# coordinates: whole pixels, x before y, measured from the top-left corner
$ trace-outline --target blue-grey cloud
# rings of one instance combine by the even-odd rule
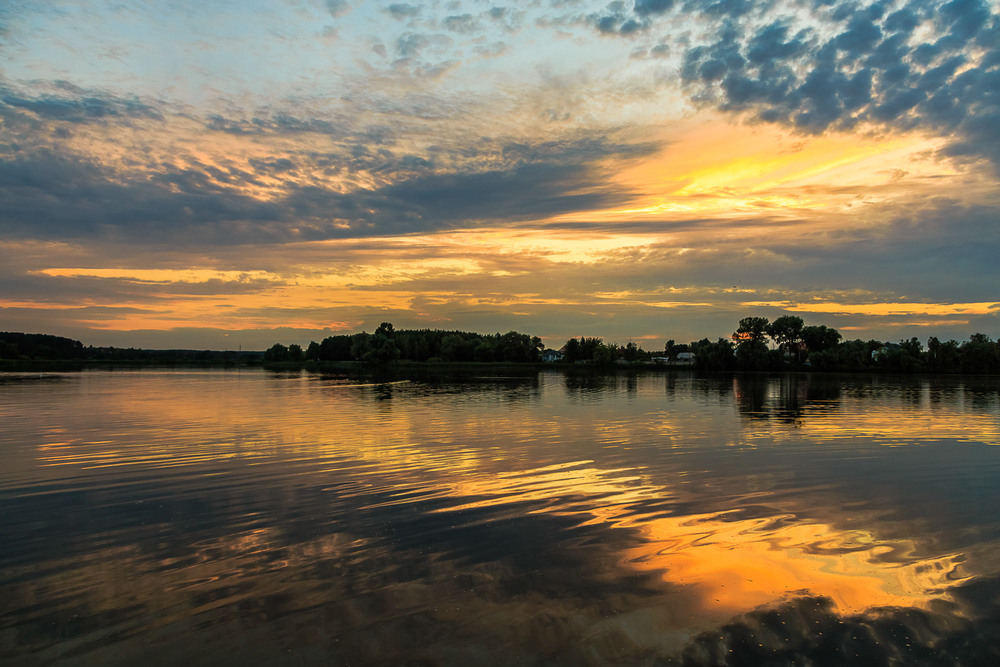
[[[634,5],[634,12],[642,16],[652,14],[661,14],[673,8],[674,4],[674,0],[635,0]]]
[[[185,234],[192,231],[208,232],[222,225],[232,232],[242,226],[257,226],[282,220],[288,214],[275,204],[255,200],[216,183],[206,172],[188,169],[167,171],[147,179],[123,180],[107,168],[93,163],[43,150],[0,160],[0,197],[5,203],[0,215],[0,233],[5,238],[133,238],[183,241]]]
[[[506,7],[493,6],[484,15],[489,18],[492,26],[499,27],[508,32],[515,32],[519,30],[524,19],[524,11]]]
[[[637,16],[632,16],[623,1],[617,0],[607,5],[603,12],[590,15],[587,20],[602,34],[617,34],[626,36],[643,31],[649,26],[649,22],[639,10],[638,5],[634,8]]]
[[[868,229],[856,230],[836,235],[821,234],[814,237],[815,242],[790,244],[787,240],[764,241],[761,245],[781,256],[795,258],[796,268],[773,265],[767,277],[779,283],[791,280],[804,289],[819,289],[823,284],[888,292],[916,298],[947,302],[959,295],[966,301],[989,301],[997,299],[996,285],[1000,276],[995,257],[1000,256],[1000,237],[996,233],[996,208],[965,204],[945,197],[915,206],[893,206],[892,211],[868,210],[865,215],[888,215],[887,222]],[[803,224],[803,235],[809,235],[808,224]]]
[[[447,16],[442,22],[443,27],[448,31],[463,34],[468,34],[476,32],[480,30],[481,26],[478,19],[470,14],[462,14]]]
[[[236,135],[286,135],[290,136],[315,133],[323,135],[328,139],[339,141],[356,139],[379,145],[394,143],[391,129],[383,126],[370,126],[362,130],[353,129],[354,123],[340,122],[316,118],[301,118],[287,114],[280,113],[262,117],[255,116],[249,119],[241,118],[230,118],[217,114],[211,114],[204,121],[204,126],[209,130]]]
[[[754,2],[747,0],[687,0],[684,5],[684,12],[689,13],[699,13],[711,16],[739,17],[747,14],[754,10],[760,11],[773,3],[769,0],[758,0]],[[650,4],[663,5],[662,1],[654,1],[642,4]],[[640,14],[640,2],[636,1],[636,11]]]
[[[476,224],[518,221],[626,203],[635,193],[606,184],[594,164],[608,157],[633,157],[653,152],[654,145],[618,145],[593,139],[570,142],[550,142],[534,145],[511,143],[497,149],[492,160],[503,166],[435,172],[433,160],[415,154],[364,156],[359,159],[369,168],[381,156],[382,168],[370,170],[385,179],[385,185],[342,192],[291,180],[308,161],[317,166],[322,155],[275,156],[250,160],[252,172],[195,164],[183,169],[164,166],[155,175],[131,177],[82,159],[42,149],[0,159],[0,238],[81,239],[127,240],[181,244],[241,244],[426,232]],[[261,177],[278,178],[285,193],[264,201],[245,194],[245,185],[259,185]],[[327,157],[330,167],[350,174],[350,164],[335,156]]]
[[[0,105],[30,112],[43,119],[74,123],[89,123],[100,122],[111,119],[119,120],[133,118],[162,119],[160,112],[153,107],[134,98],[121,98],[102,92],[87,91],[66,82],[57,82],[56,87],[64,92],[63,96],[54,94],[31,97],[22,96],[9,88],[0,86]]]
[[[326,0],[325,5],[330,14],[335,17],[340,16],[349,11],[350,7],[349,3],[345,0]]]
[[[985,0],[912,0],[889,12],[885,3],[814,2],[812,10],[820,25],[798,29],[793,14],[781,15],[780,6],[753,6],[753,21],[743,16],[750,13],[749,3],[688,3],[683,9],[714,23],[714,39],[690,47],[684,54],[680,77],[694,101],[768,122],[785,123],[805,133],[852,129],[863,124],[907,130],[919,128],[950,139],[946,155],[988,159],[1000,172],[1000,17]],[[633,9],[636,16],[648,19],[649,10],[638,2]],[[913,39],[917,33],[925,37],[920,43]]]
[[[414,18],[420,15],[421,11],[421,7],[418,5],[414,5],[403,3],[395,3],[390,5],[385,9],[392,17],[401,20],[405,20]]]
[[[281,174],[294,173],[296,170],[296,164],[292,160],[282,157],[281,158],[273,157],[268,159],[253,158],[249,159],[249,163],[258,173],[273,174]]]

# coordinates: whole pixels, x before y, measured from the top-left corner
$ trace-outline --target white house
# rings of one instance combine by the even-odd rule
[[[550,349],[545,349],[542,354],[542,361],[549,363],[559,361],[563,359],[563,354],[558,351]]]
[[[694,365],[695,361],[695,354],[692,352],[681,352],[677,354],[677,358],[676,363],[679,365],[683,365],[687,366]]]

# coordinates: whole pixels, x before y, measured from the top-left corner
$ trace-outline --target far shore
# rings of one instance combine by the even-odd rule
[[[477,362],[433,361],[423,362],[404,360],[379,365],[356,361],[317,361],[313,360],[272,362],[253,361],[191,360],[104,360],[82,359],[54,360],[18,360],[0,359],[0,373],[44,373],[77,372],[89,370],[194,369],[230,369],[245,368],[279,372],[307,371],[317,373],[338,373],[383,376],[430,376],[457,373],[495,373],[499,375],[520,375],[542,371],[559,371],[569,373],[600,374],[614,374],[638,371],[647,372],[680,372],[711,376],[724,375],[764,375],[787,374],[844,375],[900,375],[955,376],[969,375],[961,372],[922,371],[903,373],[887,369],[841,370],[835,371],[805,368],[757,371],[736,369],[724,371],[699,370],[689,364],[680,364],[640,362],[606,364],[551,362]],[[974,374],[981,378],[985,374]]]
[[[450,370],[459,371],[508,370],[512,371],[561,370],[595,370],[610,371],[634,369],[655,370],[694,370],[691,365],[638,362],[626,364],[599,365],[587,363],[533,362],[470,362],[436,361],[421,362],[406,360],[377,365],[356,361],[316,361],[312,360],[273,362],[247,361],[147,360],[132,360],[126,359],[112,360],[69,359],[65,360],[0,360],[0,372],[70,371],[88,369],[113,368],[260,368],[276,371],[306,370],[311,371],[373,372],[417,370]]]

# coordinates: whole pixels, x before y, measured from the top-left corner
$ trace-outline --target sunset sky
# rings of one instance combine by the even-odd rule
[[[845,338],[967,338],[974,332],[1000,336],[1000,2],[980,0],[843,1],[583,0],[396,2],[337,0],[6,1],[0,4],[0,330],[59,334],[93,345],[256,349],[372,329],[385,320],[397,327],[531,333],[554,347],[581,334],[658,350],[664,342],[728,336],[742,316],[792,314],[840,329]]]

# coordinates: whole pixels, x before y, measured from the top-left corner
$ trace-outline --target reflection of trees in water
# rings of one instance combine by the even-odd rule
[[[830,376],[789,374],[778,376],[741,375],[733,376],[731,386],[736,405],[741,414],[750,419],[768,420],[775,419],[784,423],[799,423],[806,415],[810,418],[836,413],[841,393],[839,380]]]
[[[685,665],[994,665],[1000,661],[1000,580],[977,580],[955,589],[960,613],[893,608],[873,610],[867,614],[844,616],[838,615],[831,600],[820,597],[799,598],[775,608],[750,612],[719,628],[701,634],[685,648],[679,662]]]
[[[915,407],[920,406],[924,400],[927,388],[930,384],[929,379],[911,375],[895,376],[871,375],[867,376],[849,376],[844,381],[845,391],[849,396],[867,400],[874,399],[895,399]]]
[[[1000,377],[973,377],[964,379],[962,389],[965,400],[978,410],[989,411],[1000,414]]]
[[[733,386],[728,376],[723,377],[695,378],[690,385],[679,385],[677,388],[682,391],[686,389],[690,391],[693,396],[699,397],[707,402],[714,402],[720,405],[724,405],[729,403],[729,394],[733,391]]]
[[[564,384],[567,395],[582,398],[589,396],[596,398],[605,392],[613,392],[617,390],[619,379],[617,375],[598,372],[575,371],[565,373]]]
[[[394,398],[449,396],[456,400],[481,400],[485,398],[498,400],[504,403],[517,403],[536,398],[541,394],[541,383],[538,375],[480,376],[474,374],[449,371],[434,372],[424,369],[414,373],[393,371],[359,374],[325,374],[319,377],[322,382],[338,392],[349,386],[363,397],[378,401],[389,401]]]
[[[642,388],[653,382],[663,380],[667,397],[672,397],[679,391],[690,391],[694,375],[689,372],[653,372],[630,370],[621,370],[617,373],[609,373],[600,369],[574,369],[564,371],[562,378],[567,395],[578,397],[591,396],[595,397],[601,394],[611,394],[624,391],[630,399],[638,396]]]
[[[845,397],[866,401],[871,399],[895,401],[914,408],[929,409],[965,404],[983,412],[996,412],[1000,407],[1000,378],[983,376],[949,376],[933,375],[923,376],[901,375],[872,375],[868,376],[840,376]]]
[[[541,392],[541,384],[538,377],[535,375],[526,377],[472,377],[439,381],[427,381],[408,383],[404,385],[396,385],[397,392],[405,392],[407,398],[421,395],[433,397],[438,396],[449,396],[449,400],[466,401],[497,401],[503,404],[514,404],[539,399]]]
[[[765,407],[767,400],[769,386],[771,382],[770,378],[754,376],[746,377],[733,377],[733,392],[737,407],[744,416],[753,419],[768,419],[769,415]]]

